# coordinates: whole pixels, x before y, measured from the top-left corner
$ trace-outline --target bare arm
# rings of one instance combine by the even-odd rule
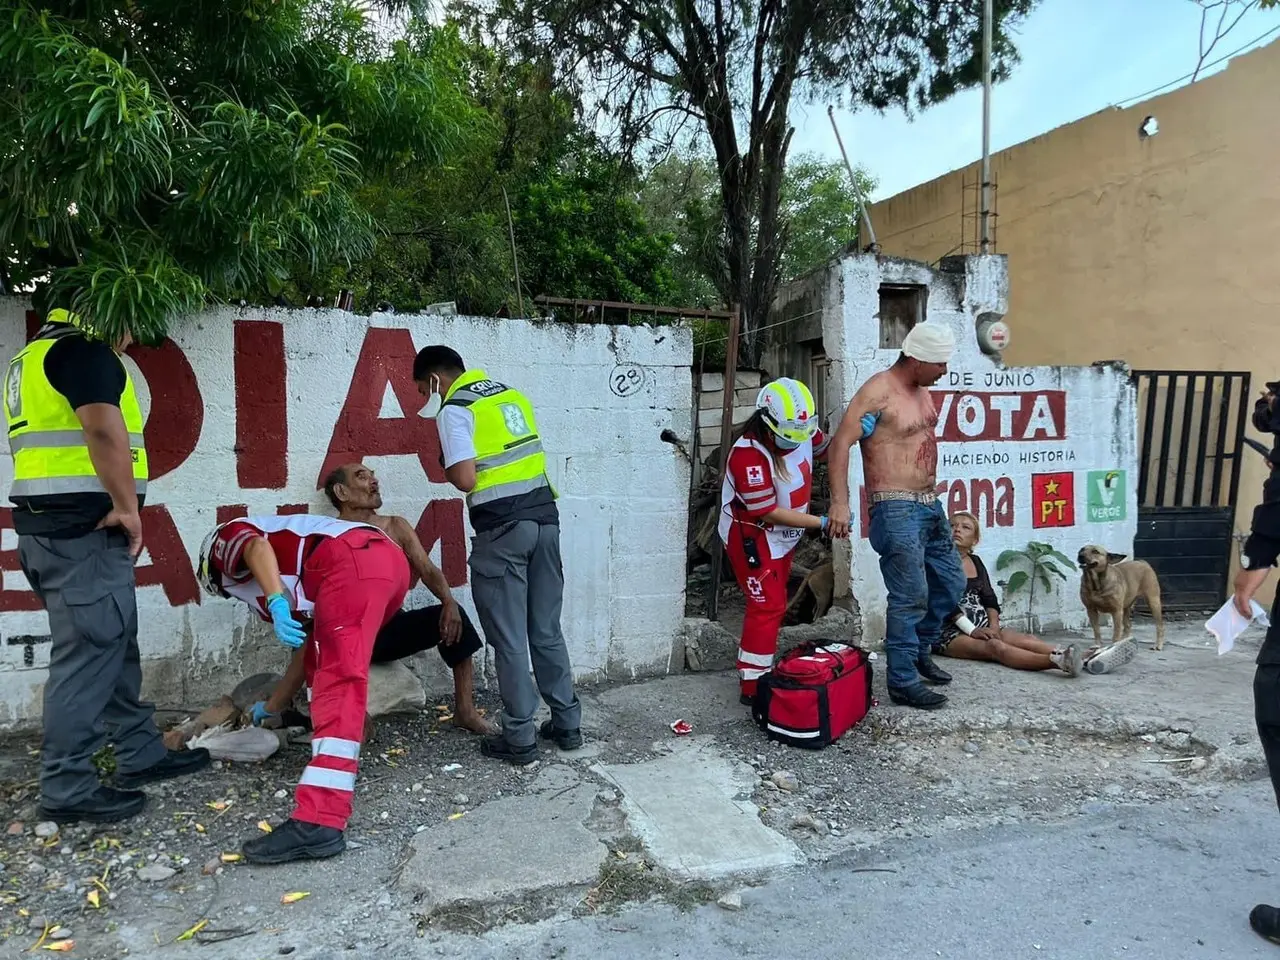
[[[403,517],[394,516],[388,525],[387,532],[405,553],[411,568],[429,591],[445,604],[454,603],[448,583],[442,571],[430,559],[414,529]]]
[[[118,527],[128,536],[130,553],[135,558],[140,554],[142,546],[142,531],[129,435],[120,408],[110,403],[89,403],[76,408],[75,412],[81,424],[87,448],[96,474],[111,499],[112,509],[98,527]]]
[[[91,460],[99,478],[112,500],[113,508],[120,513],[138,514],[138,503],[129,436],[120,408],[109,403],[94,403],[78,407],[75,412],[82,425]]]
[[[266,597],[285,592],[281,578],[277,559],[266,537],[255,537],[245,545],[243,552],[243,560]]]
[[[776,508],[758,518],[762,522],[800,528],[819,530],[823,528],[822,517],[785,508]]]
[[[476,467],[474,459],[466,459],[446,468],[446,477],[450,483],[463,493],[470,493],[476,485]]]
[[[461,635],[462,623],[460,609],[451,594],[448,582],[443,573],[430,559],[414,529],[403,517],[395,516],[388,525],[387,532],[404,551],[412,569],[425,586],[441,601],[440,626],[441,642],[446,645],[456,642]],[[465,461],[473,466],[475,461]]]
[[[304,683],[305,677],[304,649],[300,648],[294,652],[285,674],[277,684],[266,702],[266,708],[269,712],[278,714],[289,707]]]
[[[832,503],[848,507],[849,502],[848,461],[850,450],[863,436],[862,418],[865,414],[878,412],[882,409],[885,398],[877,378],[872,378],[859,389],[850,402],[831,441],[827,451],[829,481]]]

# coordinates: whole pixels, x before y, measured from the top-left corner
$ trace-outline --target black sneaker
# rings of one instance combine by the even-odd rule
[[[917,669],[924,681],[928,683],[939,685],[949,684],[954,677],[938,666],[930,656],[926,655],[917,661]]]
[[[540,754],[536,744],[525,747],[518,747],[509,743],[502,734],[483,738],[480,747],[481,752],[484,756],[494,759],[504,760],[510,763],[521,766],[527,765],[540,759]]]
[[[1252,909],[1249,919],[1250,926],[1258,935],[1275,944],[1280,945],[1280,909],[1274,906],[1263,904],[1259,904]]]
[[[754,697],[744,694],[740,694],[739,702],[742,705],[751,707],[754,706],[755,701]]]
[[[579,749],[583,744],[583,737],[579,728],[567,731],[556,728],[553,720],[547,720],[541,726],[539,732],[540,736],[545,739],[553,740],[562,751],[571,751]]]
[[[924,710],[932,710],[939,709],[949,701],[947,697],[920,684],[907,688],[888,688],[889,697],[893,703]]]
[[[180,751],[169,750],[164,758],[148,768],[132,773],[116,773],[115,784],[122,789],[135,789],[144,785],[190,774],[208,767],[211,761],[208,751],[202,748]]]
[[[277,864],[306,859],[323,859],[342,853],[345,849],[344,832],[336,828],[290,819],[270,833],[246,841],[242,846],[243,854],[249,862],[259,864]]]
[[[80,802],[67,807],[52,808],[41,805],[38,809],[40,819],[65,824],[81,821],[100,823],[116,822],[135,816],[143,810],[148,796],[141,790],[122,790],[101,784],[96,790]]]

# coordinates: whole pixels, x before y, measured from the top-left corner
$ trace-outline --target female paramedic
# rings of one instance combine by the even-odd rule
[[[780,629],[788,600],[788,583],[793,553],[805,530],[826,532],[829,518],[809,514],[814,457],[824,457],[828,441],[820,429],[811,390],[797,380],[781,377],[762,388],[756,400],[756,409],[731,450],[722,488],[719,534],[726,547],[729,561],[746,598],[746,611],[737,659],[743,704],[750,704],[755,695],[757,679],[772,667]],[[864,436],[871,432],[864,423]]]

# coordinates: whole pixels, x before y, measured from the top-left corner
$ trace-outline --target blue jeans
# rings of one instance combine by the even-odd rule
[[[885,501],[870,506],[869,542],[880,558],[880,564],[888,595],[886,625],[887,682],[890,687],[905,689],[921,683],[916,664],[939,640],[942,624],[957,608],[967,583],[947,516],[941,504],[926,505],[909,501]]]

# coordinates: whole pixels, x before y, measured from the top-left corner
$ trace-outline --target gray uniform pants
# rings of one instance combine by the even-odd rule
[[[135,773],[161,761],[167,753],[154,721],[153,705],[139,701],[141,680],[133,558],[129,554],[126,538],[118,531],[100,530],[78,538],[65,539],[19,536],[19,558],[27,580],[47,610],[51,636],[50,666],[44,690],[41,795],[43,807],[57,809],[80,803],[100,786],[92,758],[109,738],[114,745],[118,772]]]
[[[580,728],[581,708],[574,690],[570,660],[561,627],[563,582],[558,525],[522,520],[474,535],[469,565],[472,573],[472,592],[488,644],[493,648],[500,692],[504,705],[502,723],[505,740],[513,746],[524,747],[536,743],[534,720],[538,707],[538,691],[550,708],[555,726],[566,731]],[[532,661],[533,679],[528,672]]]

